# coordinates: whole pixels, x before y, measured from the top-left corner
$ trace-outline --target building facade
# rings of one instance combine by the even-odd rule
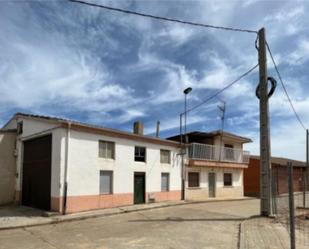
[[[181,170],[179,156],[179,143],[157,138],[87,125],[76,122],[41,116],[22,114],[16,114],[2,129],[15,129],[17,134],[16,146],[10,154],[15,150],[16,163],[15,194],[15,200],[21,204],[52,211],[70,213],[88,210],[144,203],[155,201],[180,200],[181,196]]]
[[[185,158],[186,171],[185,172],[185,196],[186,200],[199,201],[211,198],[238,198],[243,197],[244,190],[243,187],[243,170],[248,167],[249,159],[249,152],[243,150],[243,144],[251,141],[250,139],[242,137],[226,132],[217,131],[206,133],[208,132],[195,132],[187,133],[187,138],[179,136],[170,137],[168,139],[176,141],[188,141],[186,148],[187,152]]]
[[[179,135],[168,139],[163,139],[143,135],[143,127],[141,123],[135,123],[132,133],[90,125],[74,121],[51,117],[16,113],[1,130],[0,137],[0,177],[1,181],[0,198],[7,202],[14,201],[20,204],[54,212],[70,213],[103,208],[109,208],[142,203],[180,200],[182,196],[182,180],[185,179],[184,192],[184,198],[189,201],[204,200],[211,198],[236,198],[243,197],[243,169],[248,167],[249,153],[242,150],[242,144],[252,140],[225,132],[196,132],[188,133],[188,142],[184,155]]]
[[[288,172],[287,163],[292,161],[293,169],[293,188],[295,192],[300,192],[303,188],[303,184],[306,166],[305,162],[285,158],[273,157],[271,158],[272,174],[273,184],[274,190],[276,194],[281,194],[288,193]],[[260,197],[260,156],[251,156],[250,159],[249,166],[244,172],[244,196]]]

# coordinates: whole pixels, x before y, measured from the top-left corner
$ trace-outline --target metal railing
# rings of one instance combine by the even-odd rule
[[[217,146],[204,144],[194,143],[188,145],[188,151],[189,159],[202,160],[220,161],[227,162],[243,163],[247,164],[249,163],[250,153],[246,151],[240,149],[236,149]]]

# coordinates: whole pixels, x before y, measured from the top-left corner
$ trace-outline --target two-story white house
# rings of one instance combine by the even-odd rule
[[[186,134],[187,138],[179,136],[179,135],[167,138],[170,140],[177,141],[187,141],[184,162],[186,166],[186,170],[184,174],[185,182],[185,200],[206,200],[210,198],[236,198],[243,197],[244,191],[244,186],[243,177],[245,168],[248,168],[249,160],[249,152],[243,150],[243,144],[245,143],[252,142],[251,139],[239,136],[231,133],[219,131],[207,132],[201,132],[195,131]]]
[[[250,139],[225,132],[191,132],[187,134],[186,154],[182,153],[179,135],[165,139],[143,135],[143,125],[139,122],[134,123],[134,128],[132,133],[90,125],[74,121],[51,117],[16,113],[0,131],[0,197],[0,204],[14,199],[19,204],[56,212],[71,213],[89,210],[137,204],[141,203],[178,200],[182,199],[182,180],[185,180],[184,190],[186,200],[205,200],[211,198],[237,198],[243,196],[243,169],[248,167],[249,153],[242,150],[243,143],[251,142]]]
[[[179,154],[179,143],[158,138],[142,135],[142,123],[135,123],[133,133],[99,127],[68,120],[57,118],[17,113],[12,118],[2,129],[2,134],[6,134],[6,139],[12,139],[11,144],[15,144],[15,148],[11,146],[2,149],[6,150],[2,154],[11,155],[8,157],[15,157],[16,168],[15,185],[15,201],[23,205],[59,212],[70,213],[88,210],[159,201],[181,200],[181,167]],[[7,136],[16,130],[17,136]]]

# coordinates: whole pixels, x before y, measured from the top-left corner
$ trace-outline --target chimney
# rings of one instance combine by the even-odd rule
[[[159,138],[160,136],[160,122],[158,119],[156,127],[156,137]]]
[[[143,127],[143,123],[140,121],[136,121],[138,122],[134,122],[133,131],[133,133],[139,135],[143,135],[143,129],[144,131]]]

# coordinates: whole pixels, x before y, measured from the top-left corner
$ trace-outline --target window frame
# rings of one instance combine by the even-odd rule
[[[167,149],[160,149],[160,163],[163,164],[171,164],[171,151]],[[167,152],[168,154],[168,161],[167,162],[163,162],[162,154],[161,153],[163,152]]]
[[[199,188],[200,186],[200,172],[188,172],[188,188]],[[197,185],[198,186],[191,186],[190,183],[190,174],[195,174],[198,176],[197,180],[198,178]]]
[[[99,140],[98,145],[99,143],[98,147],[99,145],[98,157],[100,158],[112,160],[115,160],[116,150],[116,143],[113,141],[103,140]],[[113,147],[112,153],[112,157],[107,157],[107,147],[106,145],[105,156],[101,156],[100,153],[100,144],[102,143],[106,143],[108,146],[108,144],[112,144],[113,145],[112,149]]]
[[[229,144],[225,143],[224,145],[225,153],[225,159],[229,160],[233,160],[235,159],[235,155],[234,151],[235,147],[234,144]]]
[[[134,161],[137,162],[146,163],[147,159],[147,148],[144,146],[135,146],[134,149]],[[141,149],[141,148],[144,149],[144,160],[136,160],[137,156],[136,155],[136,151],[137,149]],[[142,158],[140,151],[141,150],[139,150],[138,157],[138,158]]]
[[[113,190],[114,176],[114,172],[110,170],[100,170],[99,173],[99,194],[102,195],[109,195],[113,194]],[[101,175],[105,173],[108,173],[110,177],[109,192],[102,192],[101,189]]]
[[[229,172],[224,172],[223,175],[223,186],[226,187],[233,187],[233,173]],[[230,175],[230,184],[226,184],[225,177],[225,175]]]
[[[17,134],[20,135],[23,133],[23,121],[18,121],[17,124]]]
[[[168,172],[162,172],[161,175],[161,192],[169,192],[170,190],[170,173]],[[163,176],[167,176],[167,189],[163,189],[163,184],[162,186],[163,180]]]

